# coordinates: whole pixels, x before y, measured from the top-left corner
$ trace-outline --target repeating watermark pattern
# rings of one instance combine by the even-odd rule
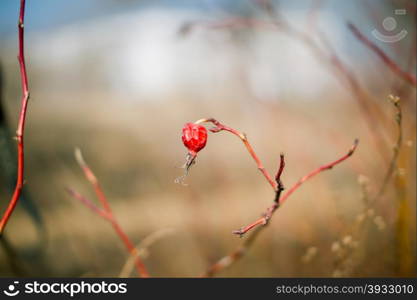
[[[383,42],[388,43],[393,43],[397,42],[401,40],[408,34],[407,30],[403,29],[399,32],[395,34],[388,35],[380,32],[376,29],[375,28],[372,32],[375,38]],[[382,21],[382,26],[386,32],[394,32],[395,29],[396,31],[397,25],[397,20],[393,17],[387,17]],[[406,9],[398,9],[394,10],[394,15],[406,15]]]
[[[83,281],[79,282],[73,282],[69,283],[65,282],[40,282],[35,280],[35,281],[25,283],[19,288],[19,281],[14,281],[13,284],[9,284],[3,292],[6,296],[13,297],[21,293],[26,295],[35,294],[57,294],[68,295],[72,297],[79,294],[127,294],[127,283],[108,283],[104,281],[91,283]]]

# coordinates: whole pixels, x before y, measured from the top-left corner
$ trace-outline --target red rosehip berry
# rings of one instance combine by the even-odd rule
[[[183,128],[182,131],[182,140],[184,144],[187,148],[189,152],[190,155],[194,157],[197,153],[205,147],[207,140],[207,131],[205,127],[194,123],[186,123]]]
[[[205,127],[198,124],[192,123],[186,123],[182,130],[182,140],[185,146],[188,150],[187,156],[186,158],[186,162],[183,166],[185,173],[181,176],[174,180],[176,183],[180,183],[186,185],[184,181],[188,173],[190,168],[195,162],[196,157],[198,152],[204,148],[206,144],[208,135]]]

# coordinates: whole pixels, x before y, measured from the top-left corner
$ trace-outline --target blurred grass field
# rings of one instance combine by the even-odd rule
[[[23,275],[96,276],[113,276],[119,272],[126,258],[126,254],[110,225],[66,194],[64,188],[70,186],[94,200],[94,194],[73,156],[74,147],[81,147],[85,158],[97,175],[122,226],[134,241],[139,241],[154,231],[171,227],[175,232],[152,246],[146,262],[154,276],[197,276],[210,264],[238,245],[242,241],[230,232],[256,219],[272,201],[273,194],[239,140],[228,133],[210,134],[207,147],[200,154],[186,181],[188,186],[176,185],[173,180],[182,174],[181,166],[186,152],[180,140],[180,130],[184,122],[207,116],[214,116],[223,122],[245,132],[267,168],[273,173],[277,167],[279,152],[285,152],[287,163],[283,178],[286,188],[307,172],[344,154],[356,136],[360,138],[358,150],[349,160],[307,182],[275,215],[270,225],[246,257],[220,276],[329,276],[333,273],[336,256],[331,250],[332,243],[343,237],[364,209],[358,177],[361,173],[369,179],[369,194],[376,193],[387,166],[374,150],[354,107],[346,102],[323,102],[319,110],[316,103],[266,105],[249,104],[257,110],[245,110],[239,102],[212,101],[197,105],[193,101],[173,103],[170,108],[149,104],[131,104],[124,106],[101,98],[96,101],[90,100],[71,109],[50,102],[44,106],[35,99],[28,120],[27,145],[27,189],[40,208],[45,222],[46,240],[39,245],[39,236],[27,215],[19,207],[7,231],[7,237],[18,252]],[[362,254],[351,276],[388,276],[414,274],[411,265],[407,274],[398,273],[396,267],[405,255],[410,256],[414,265],[415,235],[415,132],[405,125],[405,142],[400,155],[401,176],[405,183],[405,198],[409,220],[407,225],[408,253],[396,253],[396,219],[399,203],[395,188],[391,182],[386,194],[374,205],[375,214],[381,215],[387,225],[381,232],[373,222],[364,226],[357,242]],[[9,263],[9,257],[2,251],[2,275],[14,275]],[[317,247],[317,255],[306,264],[301,261],[308,247]],[[394,115],[389,100],[381,102],[389,114]],[[405,113],[406,124],[414,121],[414,115]],[[32,251],[40,256],[35,260],[29,259]],[[343,108],[344,114],[335,116],[338,107]],[[374,256],[381,248],[385,249],[382,255]],[[2,203],[6,203],[8,195],[2,195]]]

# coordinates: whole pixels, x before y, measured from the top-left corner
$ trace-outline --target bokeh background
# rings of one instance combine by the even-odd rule
[[[342,277],[416,276],[416,87],[397,75],[372,51],[354,36],[346,24],[350,21],[373,43],[385,52],[399,68],[416,76],[416,1],[268,1],[232,0],[118,1],[110,0],[28,1],[26,11],[26,55],[31,96],[26,126],[26,178],[25,193],[7,227],[0,246],[0,276],[119,276],[128,256],[111,225],[67,194],[65,188],[70,187],[96,202],[95,194],[74,158],[74,148],[79,147],[98,178],[120,224],[136,245],[154,233],[161,236],[149,246],[144,261],[153,277],[192,277],[201,275],[209,266],[244,242],[230,232],[255,220],[272,202],[274,194],[239,140],[226,132],[210,134],[206,148],[201,151],[184,185],[174,183],[175,178],[182,175],[186,152],[180,137],[183,124],[210,116],[246,134],[267,169],[276,173],[280,151],[286,154],[286,166],[282,179],[287,188],[310,171],[345,154],[355,138],[361,139],[357,152],[345,162],[305,183],[276,213],[269,224],[243,258],[215,275],[225,277]],[[0,208],[3,213],[11,196],[14,181],[15,143],[12,139],[20,106],[20,84],[17,60],[17,22],[19,0],[1,0],[0,5],[0,38],[1,106],[6,118],[2,128],[0,179]],[[390,94],[400,97],[403,115],[402,140],[392,175],[379,193],[393,158],[398,132],[395,107],[389,100]],[[405,29],[408,35],[394,43],[384,43],[372,34],[373,29],[391,37]]]

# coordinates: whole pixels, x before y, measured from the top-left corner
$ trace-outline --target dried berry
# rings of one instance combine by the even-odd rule
[[[207,131],[205,127],[194,123],[186,123],[183,128],[182,131],[182,141],[189,151],[190,156],[194,156],[201,150],[205,147],[207,140]]]
[[[195,162],[196,157],[198,152],[204,148],[206,144],[207,140],[207,131],[205,127],[195,123],[186,123],[182,130],[182,140],[184,144],[188,149],[188,153],[186,158],[186,162],[183,167],[185,170],[185,174],[177,178],[175,182],[184,184],[184,181],[187,175],[190,168]]]

